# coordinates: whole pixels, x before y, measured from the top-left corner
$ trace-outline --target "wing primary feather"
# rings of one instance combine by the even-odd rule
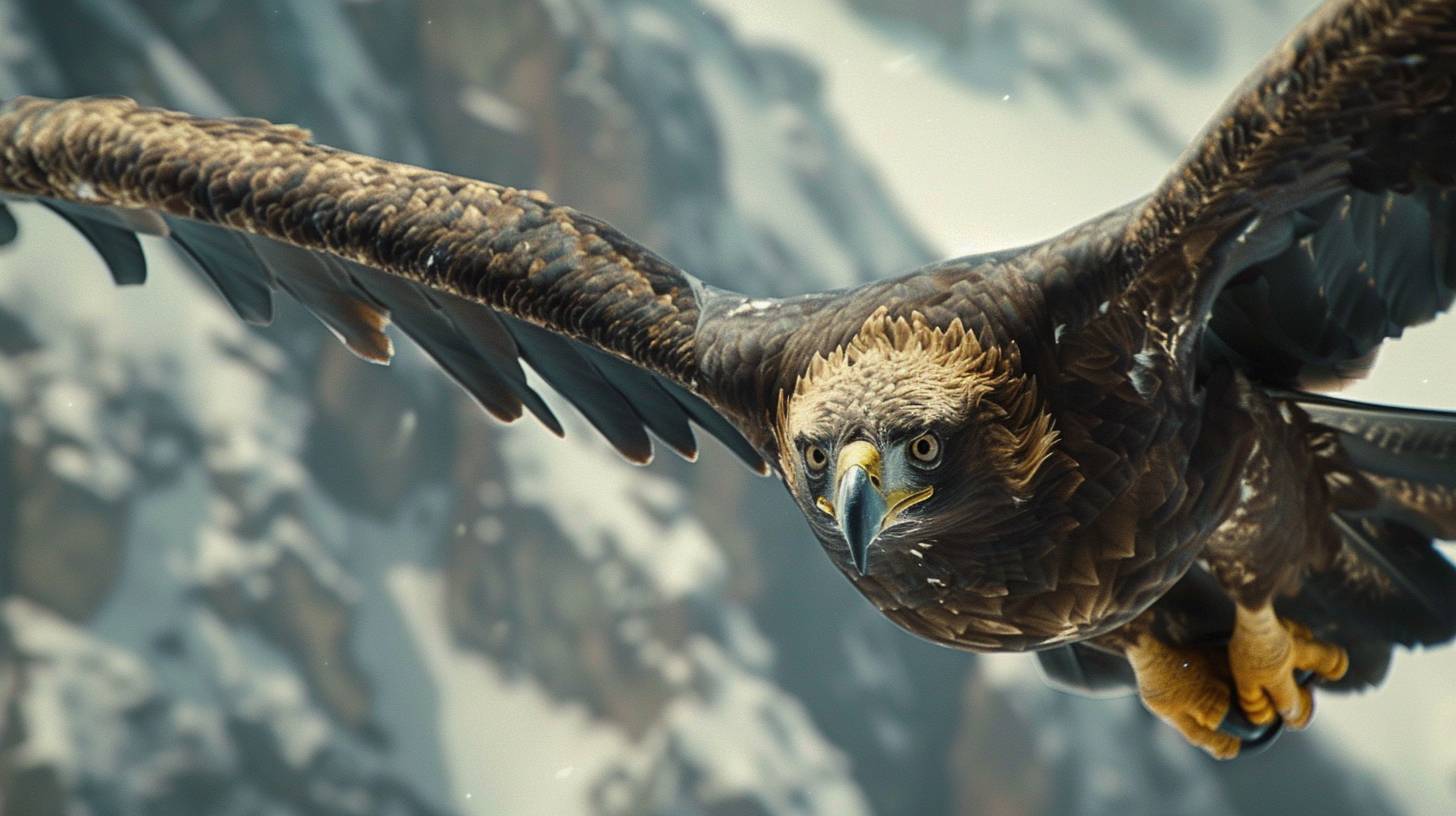
[[[757,474],[763,476],[771,476],[771,470],[765,460],[745,437],[720,414],[700,398],[668,380],[658,377],[658,385],[677,401],[697,424],[717,439]]]
[[[409,282],[358,265],[350,265],[349,269],[361,288],[377,301],[388,306],[395,324],[418,344],[424,352],[452,377],[485,411],[498,420],[509,423],[521,417],[524,405],[530,407],[547,428],[560,435],[560,424],[526,382],[513,353],[508,357],[489,345],[477,341],[451,321],[435,302]]]
[[[101,211],[78,205],[41,198],[40,203],[64,219],[86,239],[104,260],[116,284],[124,286],[144,284],[146,279],[146,260],[139,242],[133,233],[113,224],[96,214]]]
[[[250,235],[248,240],[260,259],[268,266],[278,284],[325,324],[356,356],[371,363],[387,364],[393,355],[392,342],[383,330],[390,320],[388,314],[379,308],[362,292],[349,285],[348,279],[333,268],[324,256],[270,239]]]
[[[691,428],[688,417],[682,406],[661,388],[656,378],[648,372],[605,353],[588,347],[578,348],[597,369],[625,398],[652,432],[684,459],[695,462],[697,455],[697,443]]]
[[[582,415],[629,461],[645,465],[652,460],[652,445],[641,418],[615,387],[565,338],[517,319],[502,316],[502,320],[515,339],[522,358],[544,379],[581,411]]]
[[[188,219],[168,217],[171,240],[194,262],[215,286],[233,311],[244,321],[253,325],[269,325],[273,318],[272,287],[274,282],[268,269],[241,236],[228,230]]]
[[[450,322],[458,333],[467,340],[477,353],[484,357],[509,384],[515,395],[549,431],[559,437],[564,436],[564,428],[546,403],[529,384],[519,361],[520,353],[514,338],[494,311],[477,303],[443,293],[426,295],[444,318]]]
[[[16,239],[18,232],[18,225],[9,209],[4,203],[0,203],[0,246],[8,245]]]
[[[493,368],[474,356],[446,322],[429,313],[403,306],[397,314],[396,324],[491,416],[504,423],[512,423],[523,415],[523,404]]]

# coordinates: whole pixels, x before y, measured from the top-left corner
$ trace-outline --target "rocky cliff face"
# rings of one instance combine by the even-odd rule
[[[1312,785],[1349,794],[1321,813],[1381,813],[1378,791],[1310,746],[1290,740],[1275,762],[1217,775],[1129,701],[1092,703],[1060,696],[1038,685],[1027,663],[985,662],[922,644],[892,629],[832,574],[778,485],[752,477],[712,444],[694,467],[665,457],[646,470],[625,465],[567,408],[565,441],[531,426],[497,427],[405,342],[393,368],[360,365],[298,309],[284,307],[272,328],[244,328],[176,257],[151,244],[152,280],[143,290],[116,291],[86,247],[44,211],[20,207],[21,239],[0,252],[0,813],[607,814],[1102,813],[1146,809],[1177,787],[1180,813],[1256,812],[1271,793]],[[722,18],[695,3],[664,0],[282,0],[257,4],[155,0],[0,0],[0,95],[116,93],[201,113],[244,113],[307,125],[321,141],[511,184],[537,187],[615,224],[714,284],[768,295],[830,287],[910,268],[932,255],[849,145],[825,106],[819,73],[789,51],[747,45]],[[856,0],[880,20],[897,7]]]

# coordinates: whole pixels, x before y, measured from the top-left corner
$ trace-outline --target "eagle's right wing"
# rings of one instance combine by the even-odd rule
[[[241,318],[257,324],[271,320],[273,290],[281,289],[298,299],[359,357],[387,363],[393,350],[384,328],[391,321],[412,338],[492,415],[507,422],[529,411],[558,434],[562,427],[526,381],[522,359],[577,407],[625,458],[644,463],[652,454],[648,430],[689,459],[697,453],[689,419],[717,436],[752,467],[766,473],[765,461],[700,386],[696,343],[700,316],[713,295],[693,278],[597,219],[548,201],[545,196],[329,148],[309,141],[307,131],[254,119],[208,119],[139,106],[126,98],[93,98],[59,101],[20,97],[0,108],[0,196],[37,199],[76,227],[106,260],[117,283],[143,283],[146,264],[135,231],[167,236],[202,268]],[[15,234],[15,221],[0,204],[0,244]]]
[[[1129,209],[1119,259],[1094,273],[1103,285],[1100,299],[1130,297],[1166,332],[1182,356],[1195,352],[1228,359],[1258,382],[1307,387],[1359,375],[1382,341],[1449,308],[1456,293],[1456,2],[1449,0],[1330,0],[1295,29],[1213,118],[1156,192]]]

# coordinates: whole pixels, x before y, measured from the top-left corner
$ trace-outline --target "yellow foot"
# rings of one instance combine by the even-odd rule
[[[1314,639],[1306,626],[1277,618],[1271,604],[1255,610],[1237,607],[1234,630],[1228,645],[1229,664],[1241,707],[1250,721],[1259,726],[1273,721],[1277,712],[1291,728],[1304,728],[1313,716],[1312,690],[1296,683],[1295,672],[1311,671],[1325,680],[1338,680],[1348,670],[1348,658],[1344,649]]]
[[[1191,743],[1219,759],[1230,759],[1238,754],[1241,744],[1239,739],[1218,730],[1230,707],[1230,694],[1226,671],[1219,650],[1172,647],[1161,642],[1145,632],[1125,653],[1134,669],[1142,701],[1148,709],[1178,730]]]

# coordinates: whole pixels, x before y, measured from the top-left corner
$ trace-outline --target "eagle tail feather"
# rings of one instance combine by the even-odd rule
[[[1401,522],[1433,538],[1456,540],[1456,412],[1367,404],[1311,394],[1290,395],[1318,426],[1336,431],[1340,449],[1351,467],[1365,477],[1377,494],[1377,506],[1368,514]]]
[[[1312,394],[1289,394],[1289,398],[1309,414],[1321,434],[1333,429],[1348,467],[1373,488],[1357,506],[1345,507],[1330,515],[1330,528],[1341,544],[1331,564],[1308,575],[1296,596],[1280,601],[1281,613],[1308,623],[1321,636],[1345,647],[1350,653],[1350,671],[1333,688],[1360,689],[1380,683],[1387,671],[1394,646],[1433,646],[1456,638],[1456,564],[1439,548],[1438,541],[1456,539],[1456,412],[1366,404]]]
[[[1342,447],[1356,467],[1364,472],[1447,485],[1456,485],[1456,412],[1365,403],[1335,398],[1321,394],[1275,391],[1274,396],[1297,404],[1316,424],[1338,430]]]
[[[1341,540],[1340,555],[1326,568],[1309,573],[1296,596],[1278,601],[1281,614],[1308,624],[1318,636],[1347,648],[1351,666],[1345,677],[1329,686],[1334,689],[1357,690],[1378,684],[1385,676],[1394,646],[1433,646],[1456,638],[1456,568],[1428,536],[1397,520],[1372,516],[1358,517],[1334,513],[1330,519]]]

